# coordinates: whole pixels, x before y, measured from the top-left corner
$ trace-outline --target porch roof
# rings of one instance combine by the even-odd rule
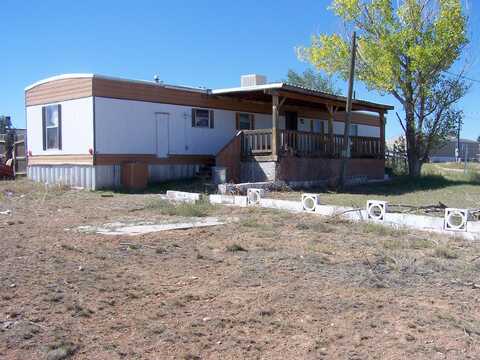
[[[268,84],[243,87],[239,87],[211,90],[212,95],[231,97],[246,100],[264,102],[272,102],[271,96],[275,94],[285,98],[285,104],[296,106],[303,106],[316,107],[325,109],[329,105],[336,106],[339,111],[345,111],[347,98],[343,96],[332,95],[324,92],[309,88],[303,87],[281,82]],[[352,110],[358,111],[381,112],[386,112],[395,108],[393,106],[354,99],[352,102]]]

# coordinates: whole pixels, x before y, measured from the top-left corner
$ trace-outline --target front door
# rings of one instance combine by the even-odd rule
[[[298,130],[298,114],[295,112],[291,112],[287,111],[286,113],[285,111],[285,126],[286,130]]]
[[[156,151],[158,157],[167,157],[169,153],[169,117],[170,117],[169,113],[155,113],[156,131]]]

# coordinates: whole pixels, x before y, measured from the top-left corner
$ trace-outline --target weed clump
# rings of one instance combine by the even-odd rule
[[[232,252],[245,252],[249,251],[240,245],[236,243],[229,245],[226,248],[227,251]]]
[[[458,253],[454,250],[446,246],[439,246],[435,248],[434,252],[434,256],[439,258],[450,259],[448,260],[456,259],[459,257]]]

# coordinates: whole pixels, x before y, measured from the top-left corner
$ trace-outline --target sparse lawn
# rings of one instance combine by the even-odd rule
[[[451,162],[449,163],[437,163],[435,164],[437,167],[451,169],[456,169],[463,170],[465,169],[465,165],[463,162],[459,163]],[[468,162],[467,165],[467,170],[472,171],[480,171],[480,163],[476,162]]]
[[[449,207],[480,208],[480,172],[471,170],[465,174],[461,172],[442,171],[438,164],[426,164],[423,169],[424,175],[418,179],[411,179],[407,177],[398,177],[387,183],[367,184],[350,188],[342,192],[332,192],[325,189],[310,189],[305,192],[316,192],[321,194],[321,202],[327,204],[360,207],[364,207],[368,199],[385,200],[392,204],[400,204],[418,206],[432,205],[441,202]],[[292,192],[277,192],[269,194],[269,196],[294,200],[300,200],[302,190]]]
[[[97,192],[50,189],[22,180],[0,183],[0,211],[10,209],[12,215],[0,215],[0,359],[241,359],[245,358],[286,359],[409,359],[476,358],[480,352],[480,314],[478,310],[480,291],[480,244],[419,232],[392,229],[373,224],[355,224],[341,220],[255,208],[214,207],[207,204],[176,206],[160,201],[156,195],[109,194]],[[75,231],[78,226],[98,225],[120,221],[174,221],[186,217],[207,216],[239,219],[222,226],[128,236],[105,236]]]

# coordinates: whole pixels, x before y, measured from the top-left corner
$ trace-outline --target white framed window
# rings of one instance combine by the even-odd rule
[[[237,113],[236,116],[236,126],[237,130],[253,130],[254,128],[254,115],[249,113]]]
[[[203,128],[214,128],[214,110],[192,108],[192,127]]]
[[[51,105],[42,107],[42,119],[43,141],[43,150],[56,149],[62,149],[61,126],[61,104]]]

